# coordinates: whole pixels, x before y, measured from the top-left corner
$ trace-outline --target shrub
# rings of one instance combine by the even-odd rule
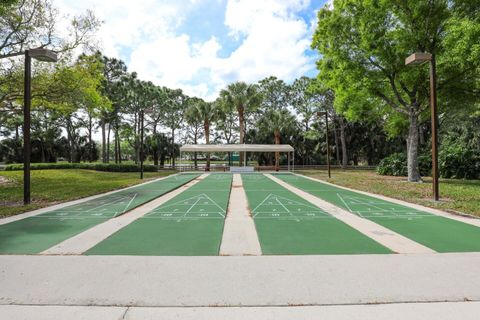
[[[426,153],[428,154],[421,154],[418,158],[419,165],[419,169],[421,176],[431,176],[432,168],[432,158],[431,153]]]
[[[480,179],[480,151],[470,148],[466,145],[464,143],[452,140],[446,140],[442,146],[439,155],[439,167],[440,175],[445,178],[470,179]]]
[[[139,166],[134,164],[116,164],[94,163],[32,163],[31,166],[31,170],[37,170],[60,169],[83,169],[100,171],[115,172],[139,172],[140,170]],[[5,171],[16,171],[23,170],[23,164],[12,164],[6,166]],[[153,165],[144,165],[144,172],[153,172],[157,171],[157,167]]]
[[[401,153],[395,153],[381,160],[377,168],[377,172],[382,175],[399,176],[406,176],[408,172],[407,171],[407,158],[405,154]]]

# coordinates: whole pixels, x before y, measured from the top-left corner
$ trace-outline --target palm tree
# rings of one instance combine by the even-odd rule
[[[281,134],[287,134],[293,130],[297,124],[296,119],[287,109],[281,109],[279,110],[268,110],[259,121],[259,127],[263,130],[273,133],[274,137],[275,144],[281,144]],[[279,152],[275,152],[275,170],[278,171],[279,169]]]
[[[220,96],[224,103],[229,105],[236,109],[238,113],[239,121],[240,140],[240,144],[244,144],[245,122],[245,113],[253,111],[260,105],[262,98],[257,86],[255,85],[248,84],[244,82],[236,82],[231,84],[225,89],[220,92]],[[243,162],[243,156],[244,155],[240,154],[240,166]]]
[[[187,129],[187,133],[193,141],[194,145],[198,143],[198,140],[201,136],[202,118],[197,107],[198,102],[199,98],[189,98],[188,102],[189,106],[187,109],[185,116],[185,119],[188,125],[189,125]],[[194,152],[194,164],[196,170],[198,166],[197,152]]]
[[[198,104],[197,102],[196,107],[198,114],[198,116],[202,119],[203,123],[205,140],[206,140],[206,144],[210,144],[210,127],[211,123],[217,120],[219,116],[219,109],[216,104],[206,102],[198,98]],[[210,153],[207,153],[207,160],[206,171],[210,171]]]

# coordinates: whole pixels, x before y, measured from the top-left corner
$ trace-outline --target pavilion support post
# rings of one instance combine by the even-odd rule
[[[292,165],[292,172],[294,172],[295,168],[295,154],[293,150],[292,154],[293,158]]]
[[[287,152],[287,171],[290,171],[290,152]]]

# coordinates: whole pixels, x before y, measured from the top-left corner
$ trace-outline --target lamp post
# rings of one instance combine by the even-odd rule
[[[57,56],[55,52],[45,49],[31,49],[25,51],[24,86],[24,124],[23,122],[24,154],[24,205],[28,205],[31,201],[30,180],[30,157],[31,153],[30,132],[31,116],[30,112],[31,106],[31,58],[46,62],[57,62]]]
[[[431,116],[432,138],[432,168],[433,188],[433,192],[434,200],[437,201],[439,200],[439,184],[438,161],[438,137],[437,133],[438,127],[437,102],[436,91],[436,65],[435,56],[429,53],[423,53],[414,53],[405,59],[405,65],[420,65],[424,63],[429,62],[430,68],[430,98]]]
[[[329,139],[329,133],[328,118],[328,114],[325,110],[324,112],[318,112],[318,114],[317,114],[319,117],[324,115],[325,116],[326,126],[326,140],[327,158],[327,163],[328,177],[331,178],[330,156]]]

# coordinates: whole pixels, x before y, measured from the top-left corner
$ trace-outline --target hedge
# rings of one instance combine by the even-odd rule
[[[139,172],[140,170],[139,166],[134,164],[116,164],[94,163],[32,163],[30,168],[33,170],[63,169],[83,169],[100,171],[117,172]],[[10,164],[5,167],[5,171],[18,171],[23,170],[23,164]],[[144,165],[144,172],[153,172],[157,171],[157,167],[153,165]]]
[[[381,160],[377,168],[377,172],[382,175],[399,176],[408,176],[407,162],[407,158],[406,154],[402,153],[395,153]],[[431,173],[432,164],[431,161],[431,155],[419,155],[418,159],[419,165],[420,174],[423,176],[429,176]]]

